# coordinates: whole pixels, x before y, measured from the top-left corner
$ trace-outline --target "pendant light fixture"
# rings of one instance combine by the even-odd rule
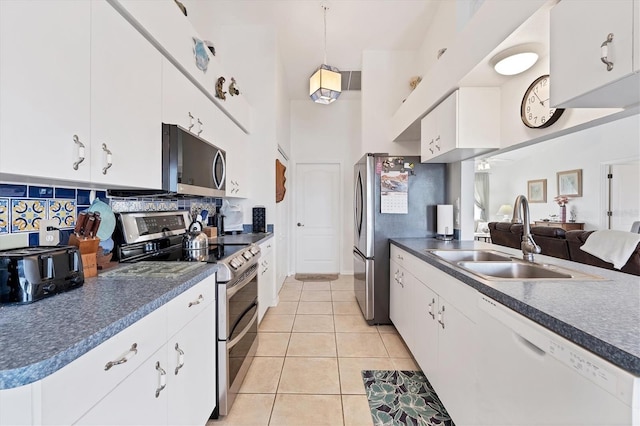
[[[335,101],[341,95],[341,74],[337,68],[327,65],[326,44],[326,15],[328,8],[327,4],[322,4],[324,19],[324,62],[314,73],[310,78],[310,97],[314,102],[322,104],[329,104]]]

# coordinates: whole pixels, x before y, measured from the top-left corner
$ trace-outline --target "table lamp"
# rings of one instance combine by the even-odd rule
[[[497,213],[495,214],[499,217],[502,216],[502,217],[501,221],[505,222],[510,221],[510,219],[513,213],[513,208],[512,206],[507,204],[502,204],[504,205],[501,205]]]

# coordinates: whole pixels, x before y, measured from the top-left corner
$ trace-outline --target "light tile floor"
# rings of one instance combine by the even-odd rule
[[[269,308],[260,325],[258,352],[228,416],[215,421],[208,421],[207,426],[327,425],[368,426],[373,425],[360,372],[365,369],[384,369],[415,370],[419,369],[394,326],[370,326],[365,322],[355,299],[352,276],[340,276],[335,282],[300,282],[289,276],[279,294],[279,306]]]

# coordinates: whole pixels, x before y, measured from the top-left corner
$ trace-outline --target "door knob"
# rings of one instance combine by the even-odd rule
[[[298,221],[297,226],[300,227],[304,226],[304,224],[303,224],[299,222]]]

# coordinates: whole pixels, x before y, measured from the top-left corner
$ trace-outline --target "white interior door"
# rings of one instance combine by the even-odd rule
[[[630,231],[633,222],[640,220],[640,190],[638,190],[638,182],[640,182],[640,161],[624,164],[614,164],[610,166],[610,171],[611,177],[610,184],[609,211],[611,212],[609,225],[609,229],[617,230]]]
[[[296,164],[295,197],[296,209],[294,219],[296,226],[296,273],[335,273],[340,271],[339,259],[340,255],[340,242],[339,238],[341,226],[340,219],[340,164]]]

